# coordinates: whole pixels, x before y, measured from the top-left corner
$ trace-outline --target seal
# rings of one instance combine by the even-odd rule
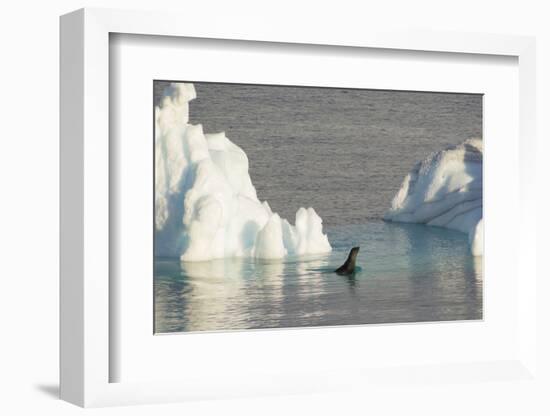
[[[347,259],[344,264],[337,269],[334,272],[340,275],[350,275],[354,273],[355,269],[356,258],[358,253],[360,249],[360,247],[353,247],[350,251],[350,252]]]

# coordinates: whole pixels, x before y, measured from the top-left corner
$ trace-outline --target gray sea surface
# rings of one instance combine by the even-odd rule
[[[278,262],[229,259],[201,264],[180,263],[177,259],[155,259],[155,332],[168,332],[426,321],[478,319],[482,318],[482,264],[469,254],[467,234],[421,225],[388,224],[381,221],[403,179],[416,162],[434,152],[482,134],[482,95],[464,94],[204,83],[194,82],[198,97],[190,103],[190,122],[203,125],[206,134],[222,131],[248,154],[250,174],[260,200],[268,201],[273,211],[292,222],[299,206],[313,207],[321,217],[334,251],[330,255],[305,258],[291,258]],[[362,245],[358,263],[362,267],[352,280],[331,273],[344,259],[353,244]],[[156,105],[169,82],[155,81],[154,86]]]

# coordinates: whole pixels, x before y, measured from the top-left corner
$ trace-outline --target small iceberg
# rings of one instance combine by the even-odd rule
[[[246,153],[222,133],[204,134],[202,126],[189,124],[189,102],[197,97],[194,85],[187,83],[172,83],[165,91],[159,106],[155,108],[155,256],[178,257],[185,261],[202,261],[232,257],[253,257],[265,259],[279,259],[289,255],[317,254],[331,252],[331,246],[322,228],[322,220],[313,208],[301,208],[297,211],[294,226],[273,212],[267,202],[260,203],[248,172],[248,159]]]
[[[400,189],[394,197],[390,208],[384,216],[385,220],[398,222],[421,223],[433,226],[438,226],[460,231],[468,234],[472,255],[477,256],[483,256],[483,220],[482,215],[483,183],[482,179],[483,151],[481,139],[469,139],[463,143],[431,154],[424,160],[417,163],[411,171],[404,179]]]

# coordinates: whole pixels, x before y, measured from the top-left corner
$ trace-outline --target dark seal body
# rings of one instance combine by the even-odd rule
[[[353,247],[350,252],[347,259],[344,264],[337,269],[334,272],[340,275],[349,275],[354,273],[355,269],[356,258],[360,248],[358,247]]]

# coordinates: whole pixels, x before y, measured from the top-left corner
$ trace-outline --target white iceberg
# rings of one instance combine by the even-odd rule
[[[179,257],[185,261],[201,261],[231,257],[253,257],[265,259],[279,259],[289,255],[315,254],[330,252],[331,247],[327,237],[322,230],[322,221],[313,208],[300,208],[296,214],[295,227],[272,211],[267,203],[260,203],[248,172],[248,158],[244,151],[226,137],[224,133],[204,134],[202,126],[189,124],[189,101],[197,97],[193,84],[173,83],[166,90],[159,106],[155,108],[155,256]]]
[[[483,218],[481,218],[474,228],[471,229],[469,233],[469,240],[471,248],[471,251],[474,256],[483,256],[484,233],[483,222]]]
[[[389,221],[417,223],[443,227],[468,233],[472,254],[476,256],[483,256],[482,181],[483,149],[481,139],[470,139],[461,144],[431,154],[425,160],[418,162],[404,180],[384,218]]]

